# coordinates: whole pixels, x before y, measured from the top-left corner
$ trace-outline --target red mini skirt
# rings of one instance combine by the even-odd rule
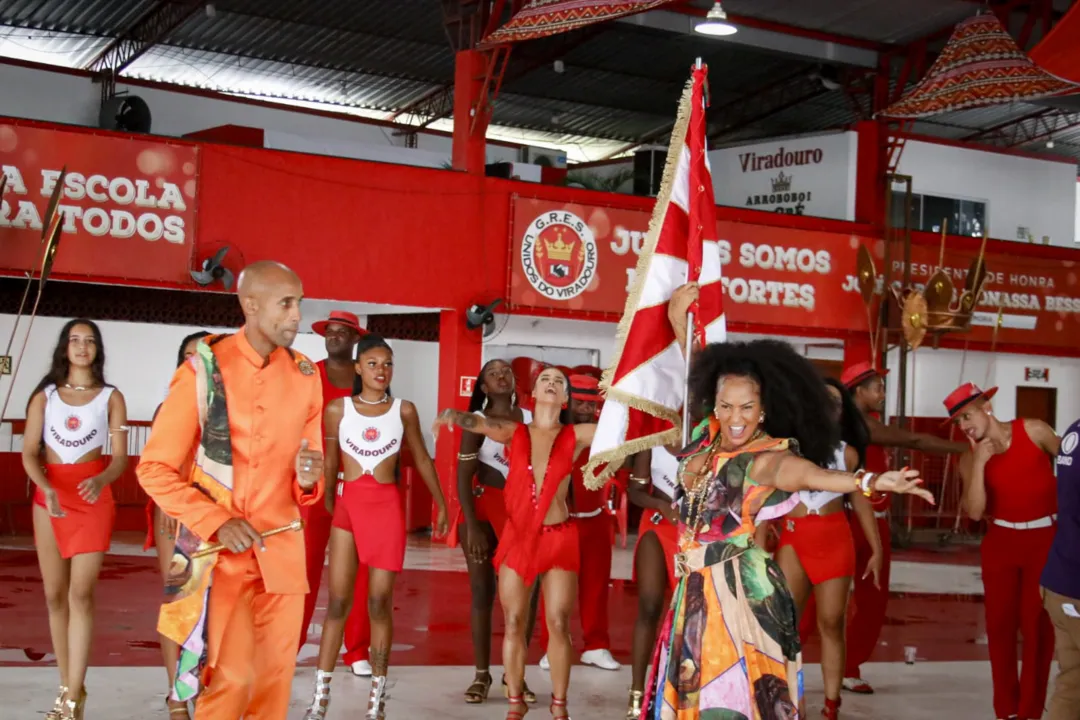
[[[359,564],[392,572],[402,572],[406,547],[406,536],[404,510],[397,484],[381,484],[371,474],[366,474],[352,481],[343,481],[338,483],[332,526],[353,533]]]
[[[101,473],[108,467],[109,462],[105,457],[89,462],[70,464],[45,464],[45,474],[56,493],[65,516],[60,518],[50,517],[55,540],[62,557],[67,560],[76,555],[103,552],[109,549],[116,512],[111,486],[105,486],[95,503],[88,503],[80,497],[78,487],[80,483]],[[34,504],[47,509],[44,494],[39,487],[34,494]]]
[[[662,516],[654,523],[652,518],[659,513],[647,509],[642,512],[638,533],[638,537],[634,550],[635,561],[632,579],[636,583],[636,554],[642,540],[648,533],[654,533],[662,548],[667,567],[668,575],[669,589],[674,589],[676,584],[675,571],[675,556],[678,552],[678,527]]]
[[[490,523],[497,538],[501,537],[507,518],[504,493],[503,489],[478,484],[475,489],[474,502],[476,516],[479,521]]]
[[[563,522],[542,527],[534,553],[529,552],[523,543],[517,542],[513,532],[507,532],[500,539],[495,559],[496,570],[506,566],[521,576],[528,586],[538,576],[555,569],[578,573],[580,568],[580,544],[577,524],[572,519]],[[507,524],[507,528],[513,528],[512,524]]]
[[[823,515],[811,515],[795,518],[787,517],[780,519],[781,531],[778,547],[790,546],[794,549],[811,583],[815,585],[834,579],[854,576],[856,567],[854,541],[846,512],[841,511]]]

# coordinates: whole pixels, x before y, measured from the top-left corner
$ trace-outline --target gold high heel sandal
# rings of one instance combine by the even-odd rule
[[[60,712],[59,720],[83,720],[85,705],[87,697],[87,690],[83,688],[77,701],[69,698],[63,701]]]
[[[52,709],[44,715],[45,720],[59,720],[68,689],[67,687],[61,685],[59,688],[59,692]]]
[[[637,720],[641,717],[643,700],[644,695],[643,691],[631,690],[629,693],[629,702],[625,717],[626,720]]]

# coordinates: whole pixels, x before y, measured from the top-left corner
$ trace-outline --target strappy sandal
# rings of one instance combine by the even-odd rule
[[[312,702],[305,714],[303,720],[325,720],[326,715],[330,702],[330,684],[332,677],[332,673],[317,669],[314,690]]]
[[[523,720],[523,719],[528,711],[528,706],[522,696],[511,696],[507,695],[508,702],[511,707],[518,706],[525,708],[522,711],[510,709],[507,712],[505,720]]]
[[[558,698],[553,695],[549,708],[552,718],[556,718],[558,720],[571,720],[567,707],[567,698]],[[560,708],[567,713],[564,715],[556,715],[556,710]]]
[[[166,705],[170,718],[177,720],[190,720],[190,712],[186,701],[177,701],[167,697]]]
[[[467,704],[483,704],[488,698],[493,681],[490,671],[477,671],[474,680],[464,693],[464,699]]]
[[[55,699],[53,708],[44,715],[44,720],[59,720],[61,714],[61,710],[67,694],[68,688],[64,686],[59,686],[59,690],[57,698]]]
[[[59,720],[83,720],[85,705],[87,697],[87,691],[83,688],[77,701],[69,698],[64,700],[60,709]]]
[[[522,696],[526,704],[535,704],[537,701],[537,697],[535,693],[529,689],[527,683],[523,678],[522,685]],[[510,692],[506,680],[505,674],[503,674],[501,682],[504,695],[509,701],[510,697]]]
[[[629,702],[625,717],[625,720],[637,720],[641,717],[644,694],[644,691],[633,690],[629,690]]]
[[[821,716],[827,720],[838,720],[841,703],[841,699],[833,699],[825,698],[823,711]]]
[[[385,702],[388,697],[386,690],[386,675],[382,676],[373,676],[372,679],[367,712],[365,716],[365,720],[385,720]]]

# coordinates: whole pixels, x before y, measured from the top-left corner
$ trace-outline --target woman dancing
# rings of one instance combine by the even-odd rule
[[[147,507],[148,530],[143,550],[148,550],[151,546],[155,546],[163,581],[167,581],[176,539],[177,521],[165,515],[153,501],[149,499]],[[189,718],[187,702],[172,699],[171,694],[175,681],[176,668],[179,661],[179,648],[175,642],[163,635],[158,635],[161,648],[164,666],[167,672],[169,691],[166,696],[166,703],[171,717],[181,720]],[[185,337],[179,346],[176,368],[178,368],[194,354],[201,339],[209,335],[207,331],[198,331]],[[160,408],[160,404],[153,415],[155,420]]]
[[[329,604],[321,638],[313,701],[305,716],[305,720],[324,720],[330,701],[330,682],[342,645],[345,621],[354,598],[353,592],[359,564],[369,568],[369,595],[367,599],[371,624],[372,683],[366,719],[381,720],[385,715],[386,678],[392,641],[392,606],[394,583],[403,566],[406,546],[404,514],[395,474],[403,437],[408,444],[411,455],[438,508],[435,535],[445,534],[447,525],[446,506],[433,463],[424,444],[416,408],[411,402],[393,398],[388,394],[393,374],[393,352],[385,340],[375,334],[364,335],[357,344],[356,383],[353,398],[335,398],[325,409],[326,446],[324,468],[328,492],[336,492],[329,562]],[[339,463],[343,469],[344,481],[337,482]]]
[[[665,600],[676,584],[674,562],[678,540],[678,511],[674,501],[677,488],[678,459],[664,447],[636,454],[632,460],[633,469],[627,491],[631,502],[643,509],[634,554],[634,578],[638,593],[638,610],[632,638],[632,678],[626,720],[636,720],[641,714],[647,670],[663,613]]]
[[[763,340],[747,343],[723,343],[706,346],[693,361],[690,383],[691,401],[708,409],[709,415],[684,452],[680,470],[680,546],[675,565],[680,579],[654,655],[654,680],[647,687],[642,717],[673,720],[686,712],[739,715],[767,720],[798,718],[802,712],[801,654],[794,603],[778,565],[752,541],[757,524],[785,514],[799,502],[795,493],[804,490],[914,493],[932,503],[932,495],[918,487],[917,471],[908,470],[880,475],[824,470],[840,437],[835,424],[822,410],[830,405],[825,387],[812,365],[785,343]],[[669,316],[682,348],[686,337],[686,310],[698,292],[693,284],[677,290],[669,306]]]
[[[569,632],[569,618],[577,592],[579,557],[577,527],[570,519],[566,499],[575,457],[592,442],[596,424],[568,425],[569,380],[561,370],[548,366],[537,377],[533,391],[535,406],[533,421],[528,425],[504,419],[482,417],[454,410],[444,410],[434,424],[436,433],[441,426],[457,426],[510,446],[509,472],[504,489],[507,517],[495,559],[506,626],[503,645],[503,659],[509,691],[508,720],[521,720],[529,708],[522,697],[526,656],[525,623],[532,584],[540,577],[549,632],[548,654],[553,692],[550,710],[553,717],[568,718],[567,693],[573,653]]]
[[[506,446],[480,434],[466,431],[462,433],[458,457],[457,485],[462,517],[462,545],[468,569],[472,601],[470,618],[476,671],[474,679],[465,692],[465,703],[478,704],[486,702],[492,683],[490,671],[491,625],[496,586],[496,575],[491,555],[502,533],[506,512],[503,491],[509,469],[509,461]],[[468,411],[484,417],[509,420],[526,424],[532,421],[532,413],[518,406],[513,369],[505,360],[494,359],[484,365],[476,381]],[[538,588],[533,589],[526,626],[527,642],[531,640],[537,611]],[[525,684],[523,693],[527,703],[536,703],[536,697]],[[503,675],[504,694],[510,695]]]
[[[775,557],[794,600],[801,627],[810,626],[803,616],[809,598],[813,597],[816,608],[816,623],[822,641],[821,662],[825,694],[824,717],[834,720],[839,716],[841,686],[845,667],[845,620],[852,579],[856,570],[854,541],[845,509],[845,500],[850,503],[874,551],[865,572],[877,578],[881,562],[881,548],[872,507],[868,499],[860,492],[804,491],[797,492],[798,503],[781,522],[781,532]],[[853,472],[864,466],[865,452],[869,442],[869,428],[844,385],[831,377],[824,380],[830,401],[830,417],[840,428],[841,439],[827,468]]]
[[[115,506],[110,486],[123,472],[127,464],[127,428],[126,407],[122,394],[104,381],[105,352],[99,327],[90,320],[76,319],[64,324],[53,354],[51,368],[32,393],[27,410],[22,457],[23,467],[36,487],[33,510],[35,543],[46,595],[50,634],[60,676],[60,691],[52,710],[45,716],[51,720],[82,720],[87,695],[84,685],[93,632],[94,593],[115,518]],[[111,460],[102,456],[111,438]]]

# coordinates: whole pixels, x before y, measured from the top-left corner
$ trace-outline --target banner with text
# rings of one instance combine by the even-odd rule
[[[857,248],[865,242],[883,273],[884,244],[881,240],[853,235],[720,221],[718,231],[728,323],[788,327],[799,334],[812,329],[867,332],[867,315],[855,280]],[[621,314],[648,226],[649,212],[515,197],[513,201],[509,299],[513,307]],[[1005,309],[998,342],[1050,347],[1073,347],[1080,332],[1080,269],[1072,263],[992,254],[985,258],[990,277],[978,305],[970,340],[989,343],[1000,307]],[[939,249],[932,246],[912,247],[912,284],[923,284],[934,270]],[[949,251],[946,256],[945,268],[960,293],[974,252]],[[893,277],[902,277],[903,262],[893,261]]]
[[[0,210],[0,235],[4,248],[0,268],[24,272],[38,264],[42,249],[39,240],[49,201],[64,166],[68,167],[59,202],[63,232],[52,272],[103,278],[172,282],[186,282],[194,239],[197,186],[197,148],[193,146],[0,123],[0,165],[8,183]]]

